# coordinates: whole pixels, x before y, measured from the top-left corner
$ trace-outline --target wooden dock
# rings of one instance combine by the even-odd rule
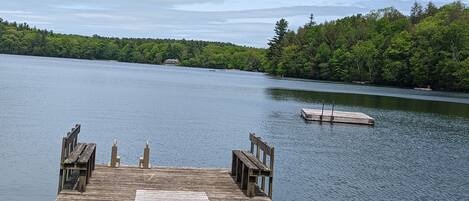
[[[374,121],[375,122],[373,118],[363,113],[357,112],[349,112],[329,110],[317,109],[302,109],[301,111],[301,115],[305,120],[312,121],[328,122],[335,123],[344,123],[355,124],[370,125],[374,125]]]
[[[138,167],[123,166],[116,168],[112,168],[105,165],[96,165],[93,175],[90,179],[85,192],[81,192],[72,190],[62,190],[57,197],[57,201],[132,201],[145,200],[158,201],[163,200],[167,201],[180,200],[201,200],[220,201],[224,200],[243,201],[271,201],[268,197],[262,196],[248,197],[239,187],[232,178],[228,169],[211,169],[189,168],[155,167],[148,169],[142,169]]]
[[[274,148],[252,133],[249,136],[251,147],[251,151],[233,150],[232,166],[231,170],[216,168],[153,167],[150,163],[150,148],[148,140],[144,147],[143,156],[139,158],[139,166],[122,166],[118,151],[117,140],[114,140],[111,150],[111,159],[109,164],[95,165],[96,143],[79,143],[78,138],[81,128],[81,124],[77,124],[63,137],[60,164],[57,201],[184,201],[220,201],[224,200],[241,201],[271,201],[272,196],[274,153]],[[266,163],[268,156],[270,163]]]

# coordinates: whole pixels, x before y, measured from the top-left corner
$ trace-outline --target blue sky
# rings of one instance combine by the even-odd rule
[[[62,33],[88,35],[98,34],[103,36],[190,39],[231,42],[237,44],[259,47],[265,47],[267,40],[273,36],[273,27],[276,21],[281,18],[286,18],[290,24],[290,29],[294,30],[307,22],[310,13],[314,13],[317,22],[322,22],[360,13],[367,13],[372,10],[391,6],[395,7],[407,15],[414,0],[283,0],[129,0],[43,0],[39,1],[7,0],[0,0],[0,17],[10,21],[25,22],[36,27],[49,29]],[[435,0],[435,4],[440,5],[453,1]],[[465,0],[464,3],[468,4],[469,0]],[[426,4],[427,0],[420,3]]]

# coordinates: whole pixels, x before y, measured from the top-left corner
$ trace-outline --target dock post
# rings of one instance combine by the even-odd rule
[[[144,152],[143,157],[140,157],[140,164],[139,166],[143,169],[149,169],[150,167],[149,159],[150,151],[149,144],[147,140],[144,150]]]
[[[322,102],[322,107],[320,119],[320,123],[322,123],[323,118],[324,106],[324,99]]]
[[[110,167],[115,168],[115,167],[119,167],[120,165],[120,158],[117,154],[118,150],[117,145],[117,141],[115,138],[112,146],[111,157]]]
[[[334,114],[335,102],[333,102],[332,109],[331,118],[330,119],[330,123],[333,123],[334,118]]]

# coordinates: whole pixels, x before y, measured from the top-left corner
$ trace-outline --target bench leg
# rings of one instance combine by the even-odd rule
[[[261,181],[261,190],[265,192],[265,178],[266,177],[262,176]]]
[[[269,177],[269,191],[268,195],[272,200],[272,189],[273,181],[273,177]]]
[[[242,183],[241,187],[242,185],[241,189],[246,190],[246,193],[249,194],[250,188],[250,169],[243,164],[242,175],[242,180],[241,185]]]
[[[58,194],[59,194],[63,187],[64,174],[64,170],[62,169],[60,169],[59,178],[58,190]]]
[[[89,178],[92,177],[93,168],[93,164],[91,162],[90,167],[88,170],[88,175],[89,175],[87,180],[89,184]]]
[[[237,160],[237,165],[236,169],[237,167],[236,174],[236,180],[237,182],[241,182],[242,176],[242,171],[243,163],[241,163],[241,162],[238,158]]]
[[[236,166],[237,160],[235,155],[233,152],[232,157],[232,166],[231,175],[235,177],[236,177]]]
[[[81,192],[85,192],[86,189],[86,185],[87,181],[86,182],[87,175],[87,171],[85,170],[80,170],[78,190]]]
[[[257,179],[257,176],[251,176],[250,174],[247,188],[247,195],[250,197],[256,196],[255,195]]]
[[[245,176],[244,170],[245,168],[244,164],[242,164],[240,175],[241,175],[240,181],[240,185],[241,189],[245,189],[244,186],[245,181],[246,179],[244,178]]]
[[[66,169],[64,169],[64,175],[63,180],[65,183],[68,179],[69,175],[68,174],[68,170]]]
[[[252,194],[251,190],[252,186],[252,182],[250,181],[251,179],[251,177],[248,173],[246,183],[246,194],[248,197],[252,197],[251,193]]]
[[[86,184],[90,183],[89,182],[89,178],[90,178],[92,173],[91,168],[92,165],[89,161],[87,171]]]

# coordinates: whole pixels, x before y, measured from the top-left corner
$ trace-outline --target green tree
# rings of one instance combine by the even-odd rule
[[[378,52],[374,45],[371,41],[367,41],[365,42],[360,42],[353,46],[351,51],[352,55],[352,60],[354,63],[356,68],[353,72],[354,72],[353,78],[362,81],[374,81],[373,78],[373,72],[375,65],[375,56],[376,58]]]
[[[274,28],[275,35],[268,43],[269,47],[267,51],[267,57],[270,62],[271,62],[271,66],[270,73],[277,75],[282,75],[285,71],[282,69],[278,69],[277,70],[279,61],[282,56],[282,54],[283,44],[282,44],[285,34],[286,36],[288,26],[288,22],[284,19],[283,18],[276,22],[275,30]]]
[[[396,85],[405,86],[410,86],[412,83],[412,78],[410,72],[410,66],[409,62],[412,49],[412,41],[411,34],[407,31],[403,31],[392,38],[391,43],[384,53],[385,58],[385,62],[383,68],[383,77],[386,82]]]
[[[429,1],[425,10],[425,17],[433,16],[438,12],[438,8],[435,5],[435,4],[430,1],[430,3]]]
[[[423,15],[423,8],[418,2],[414,2],[414,4],[412,8],[411,7],[411,12],[410,19],[413,24],[417,24],[422,19]]]

